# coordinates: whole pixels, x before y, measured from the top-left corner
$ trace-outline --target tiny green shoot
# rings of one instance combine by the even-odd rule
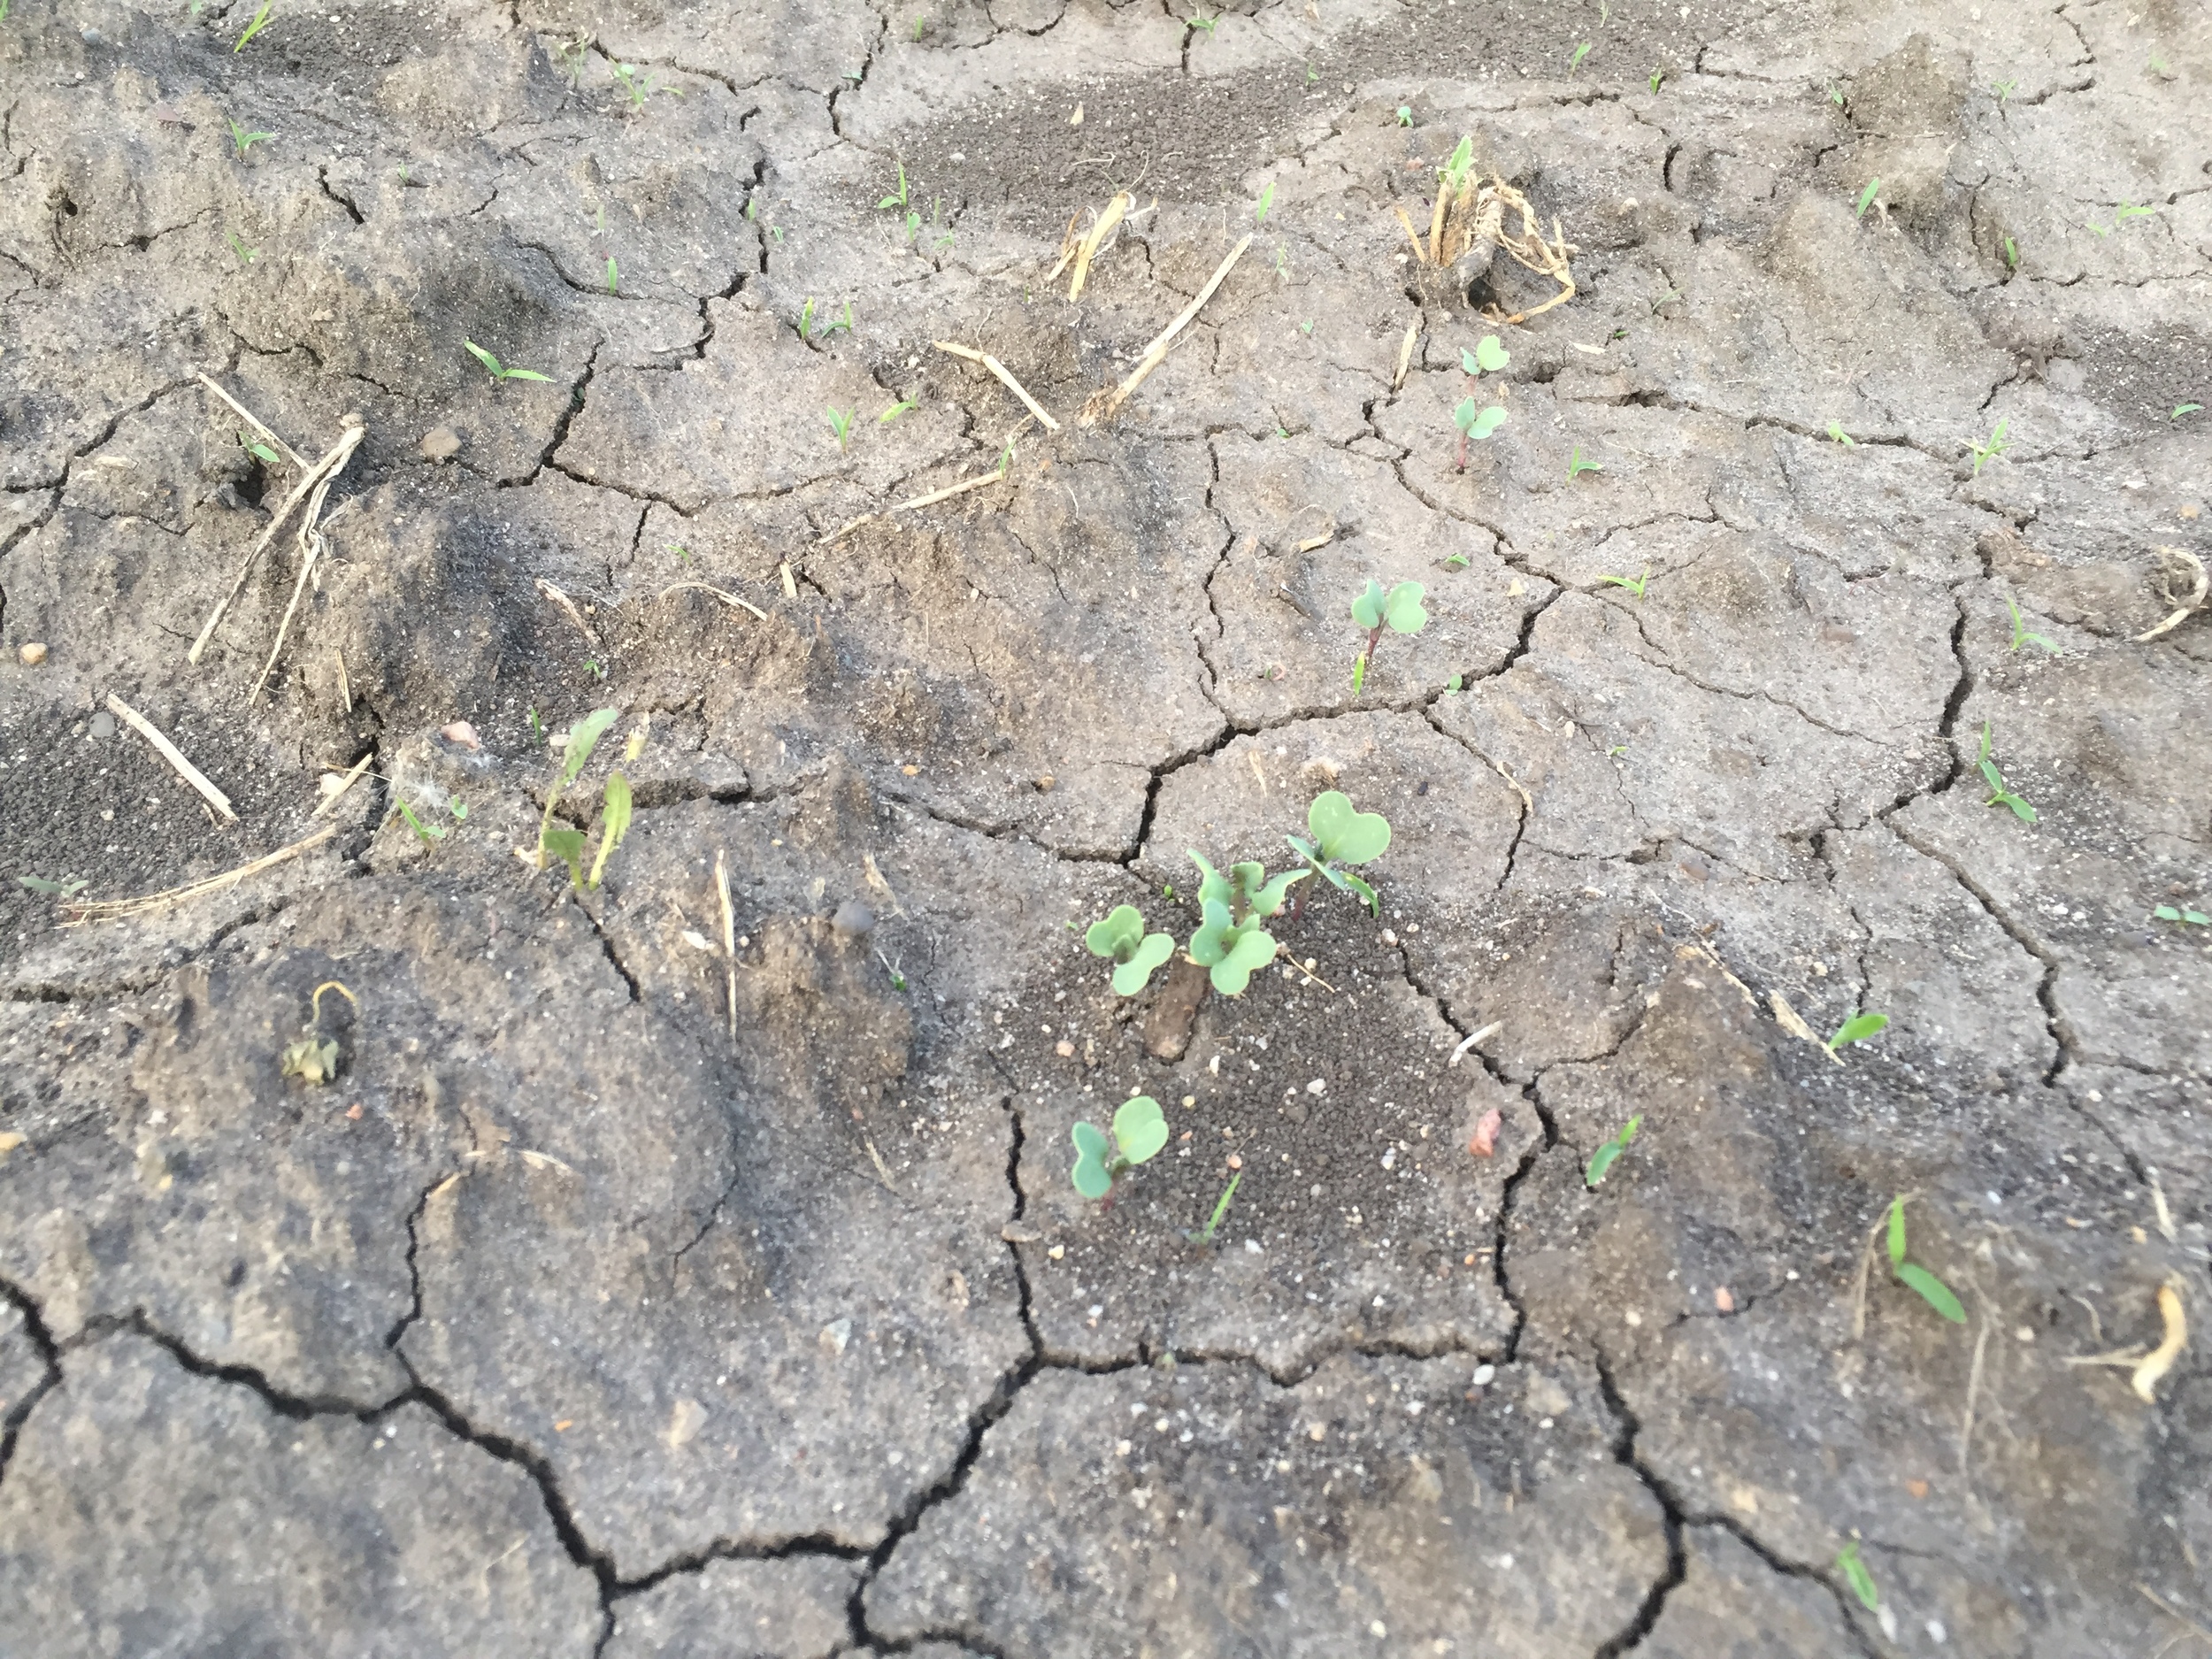
[[[1263,224],[1272,206],[1276,192],[1276,184],[1271,180],[1263,188],[1256,201],[1254,211],[1256,223]]]
[[[619,710],[602,707],[571,728],[565,747],[562,766],[554,784],[549,787],[541,819],[535,867],[545,870],[549,854],[569,860],[577,870],[579,886],[584,833],[567,829],[557,831],[550,828],[553,814],[563,792],[575,782],[603,734],[618,717]],[[567,840],[573,837],[572,858]]]
[[[1573,448],[1570,461],[1569,478],[1570,482],[1585,472],[1601,472],[1604,470],[1602,465],[1584,457],[1578,443]]]
[[[896,162],[897,176],[897,187],[895,192],[880,199],[878,204],[879,211],[892,208],[907,209],[910,200],[910,188],[902,161]]]
[[[1655,69],[1647,82],[1649,91],[1655,95],[1660,89],[1665,77],[1663,70]]]
[[[587,672],[593,675],[595,679],[603,681],[606,679],[607,671],[606,666],[595,658],[586,658],[582,665]]]
[[[2016,653],[2024,644],[2034,644],[2055,655],[2062,654],[2062,648],[2047,636],[2028,630],[2017,603],[2008,595],[2006,601],[2013,626],[2013,632],[2010,650]]]
[[[1356,658],[1353,677],[1354,695],[1360,695],[1373,651],[1386,627],[1397,634],[1418,634],[1429,619],[1422,603],[1425,592],[1423,583],[1403,580],[1386,591],[1378,580],[1370,578],[1364,589],[1352,603],[1351,614],[1356,624],[1369,630],[1366,646]]]
[[[917,401],[910,399],[902,399],[879,415],[879,424],[888,425],[918,406]]]
[[[227,119],[236,157],[241,160],[246,159],[251,146],[257,142],[272,140],[274,136],[273,133],[263,131],[249,131],[241,123]]]
[[[2155,215],[2159,210],[2155,205],[2137,205],[2123,202],[2118,205],[2115,214],[2116,225],[2124,223],[2133,219]]]
[[[1843,108],[1846,104],[1845,95],[1839,87],[1831,84],[1827,89],[1827,98],[1835,107]]]
[[[88,885],[88,879],[69,878],[58,881],[34,875],[21,875],[17,878],[19,885],[35,893],[66,900]],[[0,14],[0,20],[4,20],[4,14]]]
[[[803,302],[797,326],[799,334],[803,341],[810,341],[816,312],[816,301],[809,296]]]
[[[1282,910],[1291,886],[1310,877],[1311,871],[1291,872],[1271,880],[1261,863],[1237,863],[1225,876],[1193,850],[1189,855],[1202,874],[1199,894],[1202,923],[1190,941],[1188,954],[1194,963],[1207,969],[1214,990],[1225,996],[1241,995],[1254,973],[1265,966],[1277,955],[1277,943],[1260,924]]]
[[[2017,77],[2001,82],[1993,83],[1991,89],[1997,98],[2001,107],[2005,104],[2019,84]]]
[[[2008,268],[2016,272],[2019,265],[2019,257],[2016,240],[2008,234],[2004,239],[2004,247]]]
[[[835,435],[841,450],[846,449],[854,411],[841,411],[832,406],[825,411],[827,423]]]
[[[1870,1571],[1860,1556],[1860,1541],[1854,1538],[1838,1553],[1835,1562],[1858,1601],[1869,1612],[1878,1612],[1880,1608],[1879,1595]]]
[[[226,230],[226,237],[242,265],[250,265],[258,253],[259,250],[247,247],[234,233]]]
[[[1856,442],[1844,429],[1839,421],[1832,420],[1827,427],[1827,435],[1839,443],[1846,447],[1856,447]]]
[[[612,65],[612,72],[617,81],[629,98],[633,111],[643,111],[649,95],[657,90],[664,90],[674,93],[676,89],[661,88],[655,78],[649,76],[641,82],[638,81],[635,65],[618,62]]]
[[[1577,46],[1571,58],[1568,72],[1570,78],[1577,72],[1581,63],[1592,49],[1592,42],[1585,40]]]
[[[263,0],[261,4],[246,28],[240,35],[234,48],[234,55],[242,52],[254,37],[270,23],[273,0]]]
[[[1973,475],[1977,476],[1985,465],[2010,448],[2005,437],[2009,418],[2001,418],[1997,422],[1989,439],[1984,442],[1969,442],[1969,448],[1974,457]]]
[[[1886,1029],[1891,1022],[1887,1015],[1877,1013],[1857,1013],[1846,1019],[1824,1046],[1832,1055],[1841,1047],[1868,1040]]]
[[[1926,1268],[1907,1260],[1907,1237],[1903,1194],[1894,1197],[1888,1215],[1886,1248],[1893,1275],[1928,1302],[1943,1318],[1962,1325],[1967,1321],[1964,1310],[1957,1297],[1943,1281]]]
[[[1195,11],[1188,20],[1190,27],[1212,34],[1219,22],[1219,14],[1210,14]]]
[[[926,19],[925,14],[918,13],[912,18],[911,39],[918,42],[922,40],[926,24]]]
[[[2212,926],[2212,916],[2193,908],[2182,908],[2162,904],[2155,907],[2153,912],[2154,918],[2165,922],[2200,926]],[[27,886],[34,881],[35,878],[20,878]]]
[[[1617,586],[1632,593],[1640,600],[1644,597],[1651,572],[1647,566],[1639,577],[1632,579],[1617,575],[1604,575],[1601,579],[1602,583]]]
[[[1075,1123],[1071,1135],[1078,1154],[1071,1172],[1071,1182],[1080,1196],[1094,1200],[1108,1198],[1118,1178],[1126,1170],[1148,1161],[1168,1144],[1169,1133],[1163,1112],[1154,1098],[1139,1094],[1121,1102],[1112,1119],[1111,1136],[1087,1121]]]
[[[531,704],[526,710],[527,719],[534,740],[541,743],[545,739],[545,731],[542,720],[534,704]]]
[[[249,440],[244,433],[241,432],[238,435],[241,448],[265,465],[273,466],[280,464],[280,457],[275,449],[266,443],[255,440]]]
[[[1601,1145],[1592,1154],[1586,1172],[1586,1187],[1593,1191],[1598,1187],[1634,1136],[1641,1122],[1641,1113],[1630,1118],[1615,1137]]]
[[[605,275],[607,289],[610,295],[618,295],[618,270],[616,259],[611,255],[606,260]]]
[[[601,825],[601,841],[588,884],[595,889],[600,887],[608,859],[626,836],[633,817],[633,795],[624,773],[617,771],[611,773],[604,789]]]
[[[1990,724],[1985,720],[1981,738],[1978,768],[1992,792],[1984,805],[2004,805],[2024,822],[2033,823],[2038,821],[2037,810],[2026,800],[2008,787],[1992,754],[1993,739]]]
[[[1200,1242],[1210,1244],[1229,1209],[1236,1191],[1242,1179],[1242,1171],[1235,1171],[1218,1200],[1209,1220],[1201,1233]]]
[[[1399,105],[1396,110],[1395,114],[1398,126],[1404,128],[1410,128],[1414,124],[1413,112],[1409,105]]]
[[[1875,199],[1882,181],[1878,176],[1870,179],[1859,196],[1856,202],[1855,217],[1862,219]]]
[[[2204,408],[2202,404],[2192,402],[2177,404],[2170,417],[2170,420],[2177,420],[2184,415],[2199,412]]]
[[[1318,81],[1319,77],[1317,70],[1310,60],[1305,66],[1304,87],[1310,88]]]
[[[1133,905],[1119,905],[1086,931],[1083,942],[1093,956],[1112,959],[1117,964],[1110,979],[1117,995],[1130,996],[1143,989],[1152,973],[1173,955],[1174,939],[1166,933],[1146,933],[1141,914]]]
[[[464,346],[488,372],[495,381],[517,379],[549,383],[551,377],[543,373],[522,368],[504,366],[495,355],[465,338]]]
[[[403,799],[395,799],[396,810],[425,846],[429,846],[446,838],[449,833],[446,827],[434,824],[426,825],[418,817],[407,802]]]
[[[1333,790],[1317,796],[1309,808],[1308,825],[1311,843],[1296,836],[1286,837],[1291,848],[1306,860],[1310,869],[1341,891],[1352,892],[1367,903],[1372,914],[1379,914],[1379,898],[1371,884],[1335,866],[1341,864],[1364,864],[1379,856],[1390,845],[1391,828],[1383,814],[1357,812],[1347,795]]]

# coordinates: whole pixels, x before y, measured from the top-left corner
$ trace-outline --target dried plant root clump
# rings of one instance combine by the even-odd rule
[[[1533,308],[1506,316],[1492,305],[1485,314],[1494,322],[1519,324],[1573,297],[1576,288],[1568,261],[1577,249],[1567,242],[1555,217],[1548,242],[1527,197],[1494,173],[1488,182],[1479,182],[1474,174],[1471,138],[1463,138],[1439,174],[1439,187],[1425,241],[1402,208],[1395,210],[1423,268],[1440,270],[1457,266],[1471,255],[1490,247],[1501,250],[1520,265],[1558,283],[1560,291]],[[1507,229],[1509,213],[1517,216],[1518,231]]]

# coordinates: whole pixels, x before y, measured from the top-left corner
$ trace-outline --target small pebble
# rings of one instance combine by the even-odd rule
[[[117,727],[117,721],[112,714],[103,711],[94,714],[88,724],[88,733],[95,739],[104,740],[114,736]]]
[[[441,728],[439,735],[447,741],[472,751],[480,751],[482,745],[480,736],[471,723],[464,720],[450,723]]]
[[[1055,1053],[1061,1057],[1071,1057],[1075,1052],[1074,1045],[1070,1041],[1064,1040],[1057,1042],[1055,1047]]]
[[[1471,1381],[1476,1387],[1486,1386],[1494,1382],[1495,1376],[1495,1366],[1484,1363],[1474,1369]]]
[[[434,462],[442,462],[449,459],[463,448],[463,440],[451,426],[442,426],[426,432],[419,442],[420,452],[426,459]]]
[[[1048,1248],[1047,1254],[1050,1259],[1056,1262],[1064,1258],[1065,1252],[1064,1247],[1056,1244]]]
[[[1226,1160],[1227,1167],[1233,1171],[1241,1170],[1242,1161],[1240,1155],[1231,1154]]]
[[[1724,1314],[1732,1312],[1735,1308],[1735,1302],[1731,1290],[1725,1286],[1717,1286],[1713,1293],[1713,1299],[1717,1310]]]
[[[19,648],[19,659],[24,666],[37,666],[43,663],[48,657],[48,646],[42,642],[26,642]]]
[[[849,899],[840,904],[833,917],[833,928],[841,936],[849,938],[863,936],[872,932],[875,925],[875,918],[871,909],[860,901]]]

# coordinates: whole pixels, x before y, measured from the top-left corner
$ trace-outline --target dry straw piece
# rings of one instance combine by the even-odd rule
[[[65,925],[73,926],[91,921],[118,919],[167,910],[185,902],[233,887],[249,877],[293,859],[328,841],[339,833],[339,826],[332,823],[276,851],[216,876],[141,897],[111,901],[76,902],[65,905]]]
[[[2161,575],[2167,603],[2177,607],[2168,618],[2134,639],[2132,642],[2147,642],[2172,630],[2207,604],[2208,590],[2212,588],[2212,580],[2201,558],[2185,549],[2161,545],[2156,550],[2164,562]],[[2185,597],[2175,592],[2174,580],[2177,575],[2193,578],[2193,585]]]
[[[679,591],[701,591],[733,608],[744,610],[763,621],[768,620],[766,613],[745,600],[718,587],[701,581],[681,581],[664,588],[657,597],[664,599]]]
[[[169,739],[137,711],[111,693],[105,698],[108,709],[144,737],[158,754],[228,822],[235,825],[239,820],[227,795],[202,773]]]
[[[951,342],[936,341],[932,342],[935,349],[958,357],[979,364],[1012,392],[1035,419],[1049,432],[1059,432],[1061,424],[1044,409],[996,357],[987,353]]]
[[[1111,392],[1102,390],[1087,402],[1079,418],[1082,425],[1090,426],[1112,417],[1134,389],[1163,362],[1175,339],[1196,317],[1250,245],[1253,237],[1248,233],[1222,261],[1192,301],[1152,342],[1132,373]]]
[[[1549,242],[1525,196],[1495,174],[1488,184],[1477,184],[1471,171],[1455,190],[1440,184],[1425,243],[1402,207],[1395,209],[1420,264],[1436,267],[1450,266],[1481,242],[1492,242],[1520,265],[1560,284],[1560,291],[1539,305],[1524,311],[1502,316],[1493,307],[1485,316],[1495,323],[1520,324],[1572,298],[1577,291],[1568,261],[1577,249],[1566,241],[1559,221],[1555,216]],[[1517,234],[1505,228],[1508,211],[1517,213],[1521,226]]]
[[[1079,298],[1087,280],[1089,268],[1106,239],[1135,206],[1134,196],[1125,191],[1116,194],[1094,217],[1089,230],[1079,236],[1075,227],[1079,214],[1071,216],[1057,260],[1045,280],[1053,281],[1072,263],[1074,268],[1067,297],[1071,301]]]

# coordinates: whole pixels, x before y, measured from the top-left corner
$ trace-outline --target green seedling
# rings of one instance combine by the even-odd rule
[[[1640,1125],[1641,1113],[1629,1118],[1615,1137],[1600,1146],[1592,1155],[1586,1171],[1586,1186],[1593,1191],[1601,1184],[1611,1167],[1630,1143]]]
[[[1907,1260],[1907,1235],[1904,1212],[1905,1198],[1901,1194],[1894,1198],[1888,1216],[1886,1248],[1893,1275],[1928,1302],[1944,1319],[1963,1325],[1966,1318],[1964,1310],[1956,1296],[1943,1281],[1924,1267]]]
[[[2136,205],[2124,202],[2116,209],[2115,218],[2116,227],[2134,219],[2155,215],[2159,210],[2155,205]]]
[[[1209,14],[1196,11],[1188,20],[1190,27],[1210,34],[1214,32],[1219,20],[1218,14]]]
[[[921,218],[918,211],[910,211],[904,215],[904,228],[906,237],[910,243],[917,242],[921,222]]]
[[[1885,1030],[1891,1022],[1887,1015],[1877,1013],[1860,1013],[1847,1018],[1824,1046],[1832,1055],[1841,1047],[1867,1040]]]
[[[66,879],[58,881],[34,875],[21,875],[17,878],[19,885],[34,893],[66,901],[89,884],[87,879]]]
[[[1470,557],[1463,551],[1455,551],[1447,556],[1442,562],[1444,568],[1449,571],[1457,572],[1466,570],[1470,565]]]
[[[241,264],[250,265],[257,255],[260,250],[247,247],[234,233],[226,230],[226,237]]]
[[[1647,84],[1650,92],[1655,95],[1660,89],[1664,79],[1663,70],[1655,70],[1649,78]]]
[[[1380,813],[1360,813],[1344,793],[1332,790],[1317,796],[1310,807],[1307,824],[1312,842],[1293,836],[1286,837],[1289,846],[1307,861],[1311,869],[1340,890],[1354,893],[1368,905],[1371,914],[1379,914],[1379,899],[1371,884],[1336,866],[1366,864],[1380,856],[1390,846],[1391,830],[1387,819]]]
[[[1319,79],[1317,69],[1310,61],[1305,66],[1304,86],[1310,88]]]
[[[1639,600],[1644,597],[1651,572],[1647,567],[1638,578],[1631,579],[1617,575],[1605,575],[1601,579],[1603,583],[1617,586],[1633,594]]]
[[[1973,473],[1976,477],[1985,464],[2008,449],[2010,446],[2005,439],[2009,418],[2001,418],[1986,442],[1976,442],[1970,441],[1968,446],[1974,457]]]
[[[1118,1179],[1125,1171],[1148,1161],[1166,1146],[1170,1133],[1158,1102],[1149,1096],[1138,1095],[1124,1102],[1115,1111],[1110,1135],[1085,1120],[1075,1123],[1071,1135],[1078,1154],[1070,1175],[1076,1191],[1086,1199],[1108,1199]]]
[[[918,406],[916,401],[910,399],[902,399],[879,415],[879,425],[888,425]]]
[[[410,805],[403,800],[396,800],[396,809],[403,820],[426,847],[432,846],[446,838],[449,832],[445,826],[433,823],[426,824],[419,818]]]
[[[1473,349],[1462,349],[1462,369],[1469,379],[1470,393],[1454,410],[1454,422],[1458,434],[1455,466],[1463,473],[1469,461],[1469,442],[1487,442],[1507,418],[1502,403],[1479,406],[1472,395],[1474,383],[1483,373],[1500,373],[1509,365],[1511,357],[1494,334],[1484,336]],[[1462,150],[1471,157],[1471,142],[1463,140]],[[1453,165],[1456,168],[1461,154],[1455,150]]]
[[[1490,334],[1483,337],[1472,350],[1463,347],[1462,358],[1463,372],[1471,378],[1479,377],[1481,373],[1501,373],[1510,365],[1510,353],[1500,344],[1497,335]]]
[[[918,42],[922,40],[926,24],[926,17],[922,14],[917,13],[912,19],[911,39]]]
[[[1856,447],[1856,442],[1842,427],[1839,422],[1832,420],[1827,427],[1827,434],[1834,441],[1846,447]]]
[[[1208,1222],[1199,1236],[1202,1243],[1210,1244],[1228,1210],[1242,1177],[1242,1171],[1239,1171],[1233,1174],[1217,1203]]]
[[[248,45],[270,21],[273,9],[273,0],[263,0],[259,8],[239,37],[234,48],[234,55],[242,52]]]
[[[1350,612],[1356,624],[1369,630],[1366,645],[1356,658],[1353,677],[1354,695],[1361,695],[1373,652],[1386,627],[1402,635],[1418,634],[1429,618],[1422,603],[1425,591],[1422,583],[1403,580],[1386,591],[1379,581],[1370,578],[1365,589],[1353,601]]]
[[[2154,916],[2157,920],[2189,926],[2212,926],[2212,916],[2192,908],[2180,908],[2170,905],[2159,905],[2154,908]],[[35,878],[19,878],[27,886],[34,883]],[[38,890],[50,890],[50,883]],[[83,882],[76,882],[72,888],[83,886]]]
[[[1143,989],[1154,971],[1169,960],[1174,951],[1174,938],[1164,933],[1146,933],[1141,913],[1134,907],[1125,903],[1089,926],[1083,936],[1086,946],[1092,955],[1112,959],[1117,964],[1110,978],[1114,990],[1118,995],[1130,996]]]
[[[545,731],[542,720],[535,707],[533,703],[526,710],[528,723],[534,740],[541,744],[545,740]]]
[[[1992,754],[1992,733],[1990,724],[1985,721],[1977,767],[1993,792],[1984,804],[2005,806],[2022,820],[2031,824],[2038,821],[2037,810],[2020,795],[2008,788]]]
[[[1256,201],[1254,208],[1256,222],[1263,225],[1272,206],[1276,190],[1276,184],[1271,180],[1263,188]]]
[[[1571,78],[1592,49],[1592,42],[1585,41],[1577,46],[1571,58],[1568,73]]]
[[[2110,227],[2101,226],[2093,220],[2088,222],[2088,228],[2101,239],[2110,235],[2114,227]]]
[[[608,859],[627,833],[633,816],[633,794],[626,776],[618,771],[611,773],[603,793],[600,843],[588,884],[595,889],[600,887]],[[904,988],[895,972],[894,978],[899,988]]]
[[[835,435],[841,450],[846,449],[854,411],[842,411],[832,407],[826,410],[826,419]]]
[[[1843,108],[1846,104],[1845,96],[1839,87],[1831,84],[1827,90],[1828,100],[1838,108]]]
[[[535,866],[541,871],[547,867],[549,856],[560,857],[571,863],[580,886],[580,865],[584,840],[582,831],[551,829],[552,818],[561,795],[578,778],[602,737],[618,717],[618,710],[610,707],[597,710],[571,728],[565,748],[561,769],[549,792],[541,818]]]
[[[1446,688],[1447,694],[1456,695],[1464,689],[1463,676],[1455,674],[1448,679]]]
[[[1471,135],[1463,135],[1438,174],[1444,194],[1455,198],[1463,192],[1470,180],[1473,169],[1473,150]]]
[[[237,434],[241,448],[265,465],[273,466],[280,464],[281,457],[273,447],[257,440],[250,440],[242,432]]]
[[[1875,199],[1882,181],[1878,176],[1870,180],[1856,200],[1855,217],[1862,219]]]
[[[611,295],[618,295],[618,268],[615,258],[611,255],[606,260],[605,277],[607,290]]]
[[[1263,865],[1256,862],[1239,863],[1225,876],[1193,850],[1189,855],[1202,874],[1199,895],[1202,920],[1189,946],[1190,959],[1208,970],[1213,989],[1228,997],[1243,994],[1253,973],[1266,966],[1277,955],[1277,942],[1259,924],[1281,911],[1291,887],[1312,873],[1304,870],[1269,879]]]
[[[641,82],[638,81],[635,65],[625,63],[616,63],[612,67],[612,72],[618,82],[629,98],[634,111],[642,111],[650,94],[657,89],[675,93],[675,88],[662,88],[655,78],[649,76]]]
[[[1409,106],[1402,105],[1397,107],[1395,114],[1398,126],[1403,128],[1410,128],[1414,125],[1413,111]]]
[[[550,382],[551,377],[543,373],[526,369],[503,365],[496,356],[465,338],[464,346],[488,372],[495,381],[515,380]]]
[[[1657,316],[1665,304],[1684,298],[1680,291],[1671,288],[1657,298],[1647,302],[1651,315]],[[1625,337],[1624,330],[1614,337]]]
[[[578,87],[589,60],[588,48],[593,37],[588,33],[581,33],[572,42],[556,43],[553,48],[554,59],[569,80],[572,90]]]
[[[273,139],[274,134],[263,131],[249,131],[241,123],[226,118],[234,146],[235,157],[242,161],[247,158],[248,153],[253,144]]]
[[[595,679],[603,681],[606,677],[607,668],[595,658],[586,658],[582,665]]]
[[[465,802],[457,795],[449,800],[449,809],[455,820],[465,822],[468,817],[469,810]]]
[[[2006,601],[2012,619],[2013,634],[2010,650],[2016,653],[2023,644],[2034,644],[2055,655],[2062,654],[2062,648],[2047,637],[2027,629],[2021,611],[2016,602],[2008,595]]]
[[[1868,1611],[1878,1613],[1880,1607],[1879,1595],[1870,1571],[1860,1556],[1860,1541],[1854,1538],[1840,1550],[1835,1560],[1836,1566],[1842,1573],[1856,1598]]]
[[[897,170],[897,188],[895,192],[880,199],[878,204],[878,211],[893,208],[906,209],[910,204],[910,193],[908,181],[903,170],[902,160],[895,163]]]
[[[316,987],[311,1003],[311,1019],[302,1026],[303,1037],[282,1049],[280,1058],[280,1077],[297,1076],[309,1085],[324,1086],[334,1080],[337,1071],[340,1051],[336,1041],[323,1038],[319,1030],[319,1004],[321,995],[335,988],[358,1012],[358,998],[340,981],[328,981]]]
[[[1991,89],[1996,96],[2001,106],[2004,105],[2019,83],[2017,78],[1993,84]]]
[[[1570,484],[1584,472],[1601,472],[1604,470],[1602,465],[1585,458],[1578,444],[1573,449],[1571,457],[1569,474]]]
[[[904,994],[909,988],[909,983],[902,970],[887,957],[881,949],[878,949],[873,953],[886,972],[894,990]]]
[[[810,296],[804,300],[797,326],[801,339],[810,342],[817,307],[815,300]]]
[[[2176,406],[2170,417],[2170,420],[2178,420],[2182,416],[2200,411],[2204,406],[2196,403],[2184,403]]]
[[[2019,257],[2015,239],[2008,235],[2004,238],[2004,248],[2008,269],[2016,272],[2019,265]]]

